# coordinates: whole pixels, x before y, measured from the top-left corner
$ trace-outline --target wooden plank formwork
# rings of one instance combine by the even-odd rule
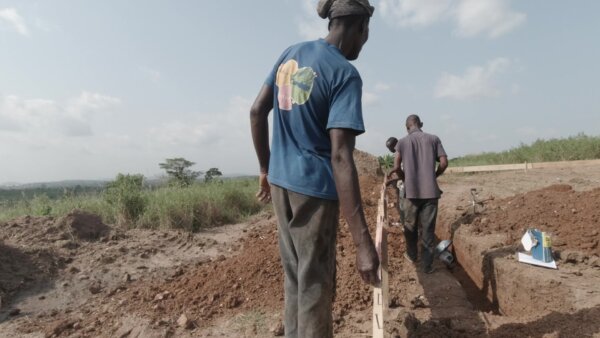
[[[384,321],[389,305],[388,260],[387,237],[387,203],[385,179],[381,189],[380,198],[378,204],[378,209],[376,233],[375,244],[380,260],[379,275],[381,281],[380,285],[373,288],[373,338],[384,338]]]
[[[484,172],[518,170],[526,171],[532,169],[557,168],[565,168],[600,165],[600,159],[598,160],[588,160],[566,161],[548,162],[526,163],[494,165],[473,166],[459,167],[449,167],[446,171],[446,173],[457,173],[480,172]]]

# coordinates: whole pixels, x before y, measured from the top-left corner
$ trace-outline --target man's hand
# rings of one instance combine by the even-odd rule
[[[270,186],[267,178],[268,174],[264,173],[261,173],[259,179],[259,190],[256,195],[256,196],[260,202],[267,203],[271,201],[271,197]]]
[[[270,86],[264,85],[258,95],[251,109],[250,113],[251,129],[253,141],[259,163],[261,174],[259,180],[259,190],[256,196],[261,202],[267,202],[271,200],[270,187],[267,178],[267,173],[269,166],[270,154],[268,117],[269,113],[273,107],[273,90]]]
[[[377,286],[381,283],[378,275],[379,263],[379,259],[377,253],[373,244],[371,240],[365,242],[357,247],[356,260],[356,265],[360,275],[364,282],[369,284],[373,286]]]
[[[386,187],[397,183],[399,179],[391,179],[387,178],[389,179],[385,182],[385,185]]]

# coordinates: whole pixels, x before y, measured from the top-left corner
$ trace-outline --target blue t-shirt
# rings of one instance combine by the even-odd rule
[[[322,39],[290,46],[280,57],[266,81],[266,85],[274,87],[274,123],[268,179],[271,183],[295,192],[324,199],[338,200],[331,163],[331,143],[328,129],[337,128],[354,130],[357,135],[365,131],[362,116],[362,81],[358,72],[342,54],[340,50]]]

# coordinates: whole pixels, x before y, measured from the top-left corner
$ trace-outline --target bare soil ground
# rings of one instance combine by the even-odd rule
[[[62,219],[23,217],[0,225],[0,337],[271,337],[280,322],[283,299],[283,277],[278,255],[276,222],[272,214],[266,212],[242,224],[225,226],[194,234],[175,231],[126,230],[104,225],[91,215],[75,213]],[[402,258],[403,236],[398,228],[388,235],[391,308],[386,318],[388,335],[419,337],[600,336],[600,301],[593,285],[600,285],[600,269],[596,264],[598,255],[598,211],[600,191],[600,167],[571,169],[546,169],[533,171],[451,175],[444,176],[441,181],[444,193],[440,206],[438,236],[442,239],[457,236],[475,241],[489,255],[476,251],[462,251],[465,256],[484,257],[495,264],[483,270],[478,259],[462,261],[473,265],[449,271],[439,262],[435,274],[427,275]],[[346,224],[341,221],[337,246],[337,293],[334,308],[335,334],[339,337],[365,337],[371,334],[371,290],[360,281],[354,265],[354,249]],[[551,230],[560,258],[558,271],[525,266],[512,260],[521,231],[532,225]],[[382,179],[373,158],[363,155],[359,162],[362,193],[369,225],[375,227],[377,199]],[[574,297],[582,300],[578,304],[555,301],[524,307],[506,305],[519,302],[519,297],[538,291],[547,297]],[[529,284],[532,280],[513,278],[512,271],[551,284],[560,282],[555,295]],[[471,187],[477,189],[479,199],[495,198],[474,211],[469,205]],[[565,285],[571,289],[581,287],[585,294],[561,293]],[[487,288],[477,280],[477,276],[488,280]],[[514,291],[506,297],[499,287]],[[509,278],[496,277],[498,271]],[[496,291],[489,285],[493,279]]]

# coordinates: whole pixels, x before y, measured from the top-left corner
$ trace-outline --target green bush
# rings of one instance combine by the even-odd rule
[[[122,224],[130,224],[135,223],[145,210],[147,202],[146,198],[143,193],[143,175],[127,175],[119,174],[114,181],[109,183],[104,194],[104,198],[108,204],[115,208],[117,223]]]
[[[51,201],[49,197],[44,194],[40,194],[42,195],[37,195],[32,199],[30,203],[32,212],[36,215],[47,216],[51,215],[52,211]]]
[[[386,171],[391,169],[392,168],[393,168],[395,157],[394,159],[394,155],[390,154],[385,154],[387,155],[380,156],[378,157],[379,165],[380,165],[382,169],[386,170]]]
[[[251,184],[246,180],[226,180],[221,184],[209,184],[197,183],[187,187],[164,187],[151,192],[148,208],[139,222],[139,226],[144,227],[177,228],[195,231],[203,228],[240,221],[246,217],[261,210],[262,206],[254,196],[256,186]]]

